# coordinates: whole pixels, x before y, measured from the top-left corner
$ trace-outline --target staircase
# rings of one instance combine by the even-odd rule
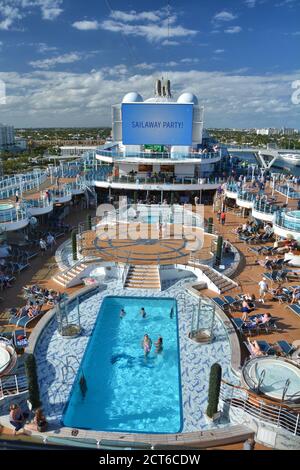
[[[137,289],[152,289],[161,290],[161,283],[160,278],[159,267],[155,265],[150,265],[146,266],[130,266],[126,279],[124,288]]]
[[[88,270],[92,267],[87,264],[83,262],[80,262],[68,270],[65,271],[53,277],[53,281],[59,284],[65,288],[68,288],[76,286],[82,284],[82,280],[87,274],[87,270]]]
[[[218,293],[219,294],[223,294],[228,291],[234,288],[238,287],[238,284],[220,273],[214,269],[206,265],[201,264],[196,262],[191,262],[188,264],[193,265],[201,270],[205,279],[207,282],[208,288]]]

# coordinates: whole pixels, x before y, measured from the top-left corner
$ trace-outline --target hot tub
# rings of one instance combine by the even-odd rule
[[[300,402],[300,367],[293,363],[281,357],[260,357],[251,360],[244,367],[242,372],[244,381],[249,388],[262,394],[272,399],[282,401],[283,397],[284,401],[295,402],[293,403]]]
[[[0,345],[0,374],[7,368],[10,362],[11,358],[10,354],[9,353],[5,348]]]

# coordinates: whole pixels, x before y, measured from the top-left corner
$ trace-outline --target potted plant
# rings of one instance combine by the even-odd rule
[[[25,369],[28,382],[29,401],[33,410],[37,410],[41,405],[39,390],[35,358],[33,354],[27,356],[25,363]]]
[[[77,236],[76,231],[73,231],[72,234],[72,246],[73,260],[76,261],[78,260],[77,253]]]
[[[209,421],[216,421],[219,417],[218,409],[220,392],[222,373],[222,369],[219,363],[214,363],[211,368],[210,375],[209,383],[208,398],[208,404],[206,412],[206,416]]]

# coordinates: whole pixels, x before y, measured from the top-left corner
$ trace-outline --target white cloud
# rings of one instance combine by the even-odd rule
[[[217,49],[213,52],[216,54],[221,54],[225,52],[225,50],[223,49]]]
[[[222,10],[224,11],[222,11],[218,13],[213,17],[213,21],[220,22],[226,22],[235,20],[238,16],[228,11]]]
[[[73,52],[73,53],[66,54],[59,56],[47,59],[41,60],[31,61],[29,64],[34,68],[42,69],[44,70],[48,70],[56,66],[57,65],[64,64],[68,64],[80,61],[82,57],[82,55],[78,53]]]
[[[154,76],[161,76],[162,72],[161,65],[149,73],[130,74],[125,65],[121,64],[113,68],[106,68],[87,73],[71,73],[52,71],[34,71],[30,73],[0,73],[0,78],[7,84],[7,104],[1,107],[7,121],[19,127],[64,126],[111,126],[111,105],[119,102],[127,92],[136,90],[146,98],[152,96],[154,84]],[[187,89],[196,94],[205,108],[205,127],[282,127],[299,127],[299,107],[291,103],[291,83],[299,78],[300,70],[289,74],[257,75],[248,75],[239,71],[229,73],[197,71],[196,70],[184,71],[174,70],[170,76],[174,97],[178,96],[182,91]]]
[[[199,61],[199,59],[197,58],[184,58],[179,62],[186,63],[198,63]]]
[[[99,29],[100,27],[100,23],[97,21],[81,20],[83,21],[78,21],[74,22],[72,26],[77,29],[82,31],[95,30]]]
[[[135,68],[142,70],[150,70],[154,69],[155,65],[153,64],[149,64],[145,62],[135,65]]]
[[[54,46],[50,46],[45,43],[40,43],[36,44],[39,53],[43,54],[49,52],[54,52],[58,50],[58,48]]]
[[[243,29],[239,26],[235,26],[227,28],[224,32],[230,34],[236,34],[241,32],[242,30]]]
[[[146,20],[152,22],[160,21],[161,17],[161,12],[159,11],[147,11],[141,12],[139,13],[134,10],[127,12],[117,10],[113,10],[110,16],[116,20],[119,20],[125,22],[134,22]]]
[[[49,20],[51,21],[57,18],[63,11],[61,7],[63,3],[63,0],[0,0],[0,30],[7,30],[14,29],[15,25],[18,21],[31,14],[33,10],[37,8],[40,9],[43,20]]]
[[[160,42],[160,45],[178,45],[177,38],[192,37],[196,35],[198,31],[187,28],[177,23],[177,15],[173,14],[168,17],[168,13],[166,7],[160,10],[154,11],[145,11],[141,12],[131,11],[127,12],[123,11],[115,10],[110,13],[109,18],[99,22],[95,20],[83,20],[74,22],[73,27],[80,30],[96,30],[101,29],[115,33],[120,33],[128,36],[141,37],[152,43],[155,42]]]
[[[246,5],[250,8],[254,8],[256,6],[257,0],[245,0]]]
[[[168,40],[164,40],[161,44],[164,46],[176,46],[180,44],[178,41],[170,40],[166,39]]]

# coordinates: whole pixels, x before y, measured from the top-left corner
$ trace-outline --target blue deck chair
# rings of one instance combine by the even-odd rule
[[[239,298],[235,298],[229,295],[225,295],[224,298],[228,305],[229,304],[230,306],[240,302],[240,299]]]
[[[300,305],[298,304],[292,304],[287,307],[290,308],[296,315],[300,316]]]
[[[22,315],[21,317],[16,315],[16,314],[18,311],[17,309],[16,312],[12,314],[12,315],[9,320],[9,324],[12,325],[18,325],[18,323],[22,318],[26,318],[27,317],[27,313],[26,315]]]
[[[246,324],[242,319],[238,318],[231,318],[232,321],[238,332],[239,332],[242,334],[246,332],[248,332],[248,334],[251,334],[251,331],[256,328]]]
[[[20,327],[24,328],[24,331],[30,323],[38,318],[39,318],[46,312],[41,311],[36,315],[34,317],[30,318],[26,315],[26,316],[21,318],[17,323],[17,326]]]
[[[221,308],[224,309],[222,308],[228,307],[228,303],[224,301],[224,300],[219,297],[214,297],[210,299],[212,300],[212,301]]]
[[[273,275],[272,277],[272,273],[264,273],[263,276],[264,277],[269,280],[273,282],[276,280],[276,278],[275,280]]]
[[[282,353],[286,356],[289,356],[295,349],[296,348],[285,340],[280,340],[276,343],[279,348],[281,353]]]
[[[267,333],[269,333],[271,331],[277,331],[278,329],[278,327],[276,323],[276,319],[272,318],[267,322],[265,323],[259,323],[258,326],[258,331],[264,331]]]

